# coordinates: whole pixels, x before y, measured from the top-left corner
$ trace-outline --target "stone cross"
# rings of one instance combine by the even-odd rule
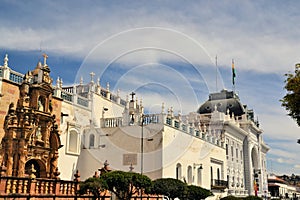
[[[133,91],[130,95],[132,96],[132,101],[134,101],[134,97],[135,93]]]
[[[48,65],[46,63],[48,56],[48,55],[44,53],[43,55],[44,59],[44,66]]]

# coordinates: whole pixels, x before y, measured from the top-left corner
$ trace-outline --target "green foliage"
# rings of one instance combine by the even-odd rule
[[[89,192],[93,194],[95,198],[99,198],[100,197],[100,193],[106,189],[107,189],[107,186],[105,182],[99,178],[89,178],[83,182],[80,183],[80,187],[79,191],[78,191],[80,195],[87,194]]]
[[[260,197],[256,196],[254,196],[240,197],[230,196],[226,196],[228,197],[224,197],[219,200],[264,200]]]
[[[198,186],[190,185],[188,185],[187,188],[187,199],[190,200],[199,200],[204,199],[210,196],[213,196],[213,193],[209,190],[202,188]]]
[[[187,185],[183,182],[177,179],[169,178],[162,178],[153,181],[153,185],[149,193],[152,194],[163,195],[167,196],[171,199],[179,198],[184,197],[187,191]]]
[[[101,179],[106,182],[107,185],[109,190],[115,194],[119,199],[126,200],[130,200],[133,195],[136,194],[141,191],[144,191],[150,187],[151,187],[152,183],[151,179],[144,175],[132,172],[114,171],[112,171],[101,175]]]
[[[295,119],[299,127],[300,125],[300,66],[298,63],[295,67],[295,71],[292,75],[292,73],[285,74],[286,78],[287,77],[285,81],[285,89],[287,90],[287,94],[281,99],[282,105],[288,111],[288,115]]]
[[[220,199],[221,200],[239,200],[243,198],[239,198],[234,196],[229,195],[231,196],[227,196]]]
[[[248,196],[244,198],[242,199],[244,200],[264,200],[260,197],[256,196]]]

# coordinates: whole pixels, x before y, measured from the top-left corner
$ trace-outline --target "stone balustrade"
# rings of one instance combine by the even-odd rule
[[[163,114],[148,114],[143,116],[143,125],[154,124],[162,123],[167,126],[174,128],[185,133],[193,136],[210,143],[221,147],[224,148],[224,142],[222,137],[223,135],[221,129],[211,129],[207,128],[204,130],[199,129],[199,128],[194,126],[187,122],[183,122],[179,120],[176,118],[172,118],[167,116]],[[111,128],[124,126],[128,126],[129,124],[124,123],[124,121],[122,117],[117,117],[119,118],[104,118],[103,121],[104,122],[102,127],[107,128]]]
[[[30,178],[10,177],[0,177],[0,198],[4,197],[13,196],[40,196],[38,197],[45,196],[76,196],[79,188],[79,182],[75,181],[54,180],[52,179],[42,179],[38,178],[34,179]]]
[[[105,118],[104,121],[104,127],[106,128],[110,128],[123,126],[123,118],[121,117],[117,117],[119,118]]]

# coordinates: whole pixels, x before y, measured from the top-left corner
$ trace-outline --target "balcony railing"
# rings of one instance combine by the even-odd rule
[[[211,181],[211,189],[223,189],[228,188],[228,181],[222,180],[214,179],[212,180]]]

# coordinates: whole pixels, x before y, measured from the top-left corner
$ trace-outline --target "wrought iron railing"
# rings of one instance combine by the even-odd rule
[[[214,189],[223,189],[228,188],[228,181],[216,179],[212,179],[211,182],[211,188]]]

